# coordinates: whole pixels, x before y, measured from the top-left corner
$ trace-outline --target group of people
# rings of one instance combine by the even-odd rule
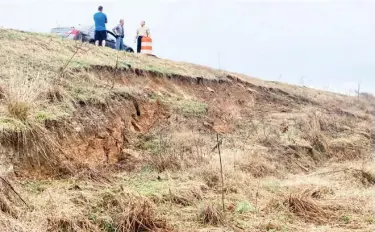
[[[100,6],[98,8],[98,12],[94,14],[95,28],[95,45],[98,46],[102,45],[101,46],[105,47],[106,44],[107,34],[106,24],[109,22],[105,13],[103,13],[103,8],[104,7]],[[112,30],[116,37],[116,49],[118,50],[122,50],[124,45],[123,40],[125,36],[124,29],[124,20],[120,18],[119,24],[115,26]],[[142,39],[144,37],[150,37],[150,32],[149,28],[146,27],[145,22],[146,21],[142,21],[140,26],[137,30],[134,43],[135,42],[137,42],[137,53],[141,53]]]

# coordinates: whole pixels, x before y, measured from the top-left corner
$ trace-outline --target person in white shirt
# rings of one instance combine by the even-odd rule
[[[150,32],[149,28],[145,25],[145,21],[141,21],[141,27],[138,28],[137,31],[135,39],[134,43],[135,42],[137,42],[137,53],[139,53],[141,52],[142,40],[143,37],[150,37]]]

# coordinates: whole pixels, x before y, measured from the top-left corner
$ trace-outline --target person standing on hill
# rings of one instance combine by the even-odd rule
[[[106,14],[103,13],[103,7],[101,6],[98,7],[98,12],[94,14],[95,28],[95,45],[98,46],[101,44],[104,48],[105,46],[107,37],[106,26],[105,24],[108,22]]]
[[[135,42],[137,42],[137,53],[139,53],[141,52],[142,40],[143,37],[150,37],[150,31],[148,27],[146,27],[145,22],[146,21],[141,21],[141,25],[137,30],[136,36],[135,38]]]
[[[124,21],[125,20],[121,19],[118,25],[112,29],[112,30],[116,36],[116,49],[118,50],[122,50],[123,46],[124,33],[124,29],[123,24],[124,26]]]

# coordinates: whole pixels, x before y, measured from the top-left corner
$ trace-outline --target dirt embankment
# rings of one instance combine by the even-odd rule
[[[374,105],[371,96],[352,97],[278,83],[267,82],[193,65],[137,56],[124,55],[118,63],[109,49],[82,47],[51,37],[10,31],[0,36],[4,40],[11,40],[15,37],[28,49],[19,50],[0,45],[0,60],[5,66],[0,71],[1,170],[0,201],[0,227],[7,231],[291,231],[372,231],[375,225],[372,210],[374,183],[372,148],[374,144],[373,121]],[[224,187],[221,183],[220,163],[217,154],[217,133],[222,141],[220,146],[223,164]],[[222,191],[224,191],[224,213],[221,208]],[[25,38],[33,38],[30,43],[22,43]],[[99,63],[106,59],[114,64]],[[59,59],[71,63],[54,62]],[[48,56],[51,62],[44,62]]]

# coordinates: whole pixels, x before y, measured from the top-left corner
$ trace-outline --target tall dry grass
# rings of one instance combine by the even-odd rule
[[[50,72],[37,72],[35,76],[29,73],[29,69],[18,68],[15,63],[13,69],[2,69],[0,72],[1,79],[0,80],[1,91],[0,106],[0,139],[2,146],[12,150],[14,153],[13,159],[26,163],[28,162],[33,165],[37,165],[46,164],[51,167],[58,165],[61,152],[60,147],[53,135],[45,128],[42,122],[38,120],[38,115],[41,109],[44,109],[48,101],[48,91],[52,88]]]

